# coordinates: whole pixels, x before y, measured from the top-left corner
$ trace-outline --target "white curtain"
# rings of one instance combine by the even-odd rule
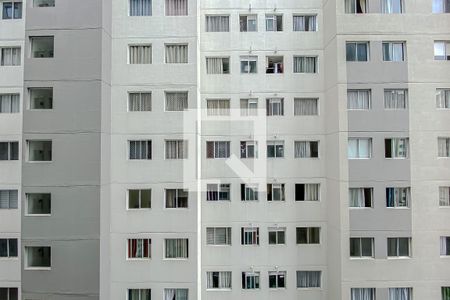
[[[319,199],[319,191],[320,185],[318,184],[305,184],[305,201],[318,201]]]
[[[151,64],[152,62],[152,49],[151,45],[144,45],[140,46],[136,45],[134,46],[130,46],[129,49],[129,53],[130,57],[129,58],[129,63],[132,64]]]
[[[436,104],[437,108],[450,108],[450,89],[437,89],[436,92]]]
[[[207,272],[207,288],[227,289],[231,288],[231,272],[225,271],[223,272]],[[214,286],[214,277],[218,277],[218,286]]]
[[[151,93],[129,93],[129,111],[151,111]]]
[[[349,191],[350,207],[364,207],[365,205],[365,200],[364,189],[362,188],[350,188]]]
[[[439,200],[440,206],[450,206],[450,187],[439,187]]]
[[[356,11],[355,0],[345,0],[345,12],[348,13],[355,13]]]
[[[370,91],[368,90],[348,90],[347,93],[347,105],[348,109],[359,109],[366,110],[370,109]]]
[[[402,11],[402,0],[382,0],[381,3],[381,9],[382,13],[389,14],[397,13],[401,13]]]
[[[222,116],[229,115],[230,113],[230,100],[228,99],[210,99],[208,100],[207,101],[207,114],[210,116]]]
[[[164,292],[165,300],[175,300],[176,298],[175,299],[176,290],[174,289],[165,289]]]
[[[306,31],[306,27],[305,16],[293,16],[293,30],[296,31]]]
[[[316,73],[316,63],[317,57],[312,57],[302,56],[300,57],[294,57],[294,73]]]
[[[441,157],[450,157],[450,138],[438,138],[438,156]]]
[[[318,113],[318,99],[310,98],[295,98],[294,101],[294,115],[317,115]]]
[[[393,158],[406,158],[408,155],[408,139],[406,138],[392,138],[391,141],[391,153]]]
[[[223,58],[211,57],[207,58],[206,59],[206,64],[207,74],[222,74],[224,73],[223,64]]]
[[[229,16],[206,16],[206,31],[209,32],[229,32]]]
[[[170,140],[166,141],[166,159],[182,159],[187,158],[187,153],[188,149],[187,145],[187,141],[181,140]]]
[[[447,243],[447,239],[450,239],[450,237],[447,237],[443,236],[445,237],[440,237],[440,255],[443,256],[447,256],[448,254]]]
[[[320,287],[321,285],[321,271],[297,271],[297,288],[303,288]]]
[[[188,45],[182,44],[184,45],[166,45],[166,63],[188,63]]]
[[[375,300],[375,288],[352,288],[351,291],[351,300]]]
[[[19,111],[19,104],[20,106],[19,99],[20,98],[19,94],[0,94],[0,113],[18,113]]]
[[[307,158],[311,157],[311,151],[310,142],[306,141],[295,141],[295,157],[298,158]]]
[[[21,63],[21,49],[18,47],[14,47],[10,48],[1,48],[1,65],[4,66],[19,66]]]
[[[179,16],[188,15],[188,1],[186,0],[166,0],[166,15],[169,16]]]
[[[396,90],[385,90],[384,95],[385,108],[388,109],[405,109],[407,106],[407,94],[406,90],[400,89]]]
[[[412,289],[410,288],[389,288],[389,300],[411,300],[411,294]]]
[[[165,258],[188,258],[188,240],[186,239],[166,239],[165,242],[166,249],[165,252]]]
[[[188,93],[186,92],[166,92],[165,97],[166,95],[166,111],[182,111],[188,108]]]
[[[130,16],[151,16],[152,14],[152,4],[151,0],[130,0]]]

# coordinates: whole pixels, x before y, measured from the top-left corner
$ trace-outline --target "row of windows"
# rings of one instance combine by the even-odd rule
[[[2,12],[1,19],[5,20],[22,19],[23,4],[21,0],[17,1],[15,0],[11,0],[13,1],[6,1],[0,2],[1,10]],[[30,1],[32,7],[51,7],[55,6],[55,0],[32,0],[34,1]],[[0,299],[2,299],[1,296]]]
[[[379,0],[345,0],[345,13],[355,14],[359,14],[374,13],[379,12],[385,14],[400,14],[405,12],[405,6],[403,0],[381,0],[380,3],[380,11],[374,11],[369,9],[374,1],[378,2]],[[432,13],[450,13],[450,2],[447,0],[432,0]]]

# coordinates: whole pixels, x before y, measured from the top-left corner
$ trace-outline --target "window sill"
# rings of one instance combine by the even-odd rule
[[[15,257],[0,257],[0,261],[17,261],[19,260],[18,256],[13,256]]]
[[[25,217],[49,217],[52,215],[50,214],[24,214]]]
[[[354,261],[361,260],[372,261],[376,259],[373,257],[349,257],[350,260],[356,260]]]
[[[404,256],[394,257],[389,257],[388,255],[387,259],[390,260],[408,260],[412,258],[413,257],[407,256],[409,257]]]
[[[233,245],[229,244],[206,244],[206,246],[219,247],[230,247]]]
[[[25,267],[24,270],[29,271],[51,271],[51,267]]]
[[[186,261],[186,262],[190,259],[186,258],[163,258],[163,261]]]
[[[366,210],[373,209],[373,207],[349,207],[350,210]]]
[[[134,261],[138,262],[147,261],[151,261],[151,257],[147,258],[128,258],[127,256],[126,261],[130,261],[130,262]]]
[[[50,164],[54,162],[52,160],[48,161],[31,161],[27,160],[26,162],[32,164]]]
[[[348,158],[348,160],[369,160],[373,157],[368,157],[370,158]]]
[[[321,291],[322,289],[322,287],[297,287],[297,290],[314,290]]]
[[[230,288],[207,288],[206,291],[211,292],[229,292],[233,290]]]
[[[136,211],[149,211],[153,209],[151,208],[128,208],[125,210],[133,212]]]
[[[386,207],[386,209],[393,210],[408,210],[412,208],[408,207]]]

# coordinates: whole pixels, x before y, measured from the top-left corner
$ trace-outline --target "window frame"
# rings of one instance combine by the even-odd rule
[[[268,230],[268,243],[269,247],[271,245],[277,246],[282,245],[287,245],[286,236],[287,228],[285,227],[269,227]],[[270,237],[271,233],[273,234],[274,232],[275,236],[275,241],[273,244]],[[281,243],[280,240],[280,233],[282,233],[283,237],[283,241]]]
[[[163,260],[188,260],[189,258],[190,251],[189,246],[190,248],[189,238],[184,238],[180,237],[178,238],[174,237],[176,238],[164,238],[163,247]],[[182,240],[186,242],[186,257],[167,257],[167,241],[169,241],[170,240]]]
[[[383,41],[382,44],[382,61],[386,63],[397,63],[406,62],[407,60],[407,51],[406,42],[404,41]],[[400,44],[401,46],[402,56],[401,60],[395,60],[393,59],[394,53],[394,46]],[[388,50],[387,57],[386,56],[385,48],[387,44]],[[383,1],[385,0],[380,0]]]
[[[374,259],[375,257],[375,241],[373,237],[350,237],[349,240],[350,247],[349,248],[349,258],[352,259]],[[370,240],[371,250],[371,251],[370,255],[364,255],[363,246],[363,240]],[[359,245],[358,247],[359,253],[355,255],[352,255],[352,240],[356,240]]]
[[[256,55],[242,55],[239,57],[240,65],[240,74],[257,74],[258,72],[258,56]],[[242,72],[243,68],[243,64],[248,67],[248,72]],[[252,71],[251,64],[252,66],[252,62],[256,62],[254,63],[255,67],[254,72],[250,72]]]
[[[300,227],[296,227],[296,245],[321,245],[322,240],[321,227],[314,227],[302,226]],[[299,235],[301,235],[301,231],[305,231],[304,230],[306,231],[306,236],[305,243],[302,243],[300,238]],[[315,234],[311,231],[316,230],[318,231],[318,240],[316,243],[313,239],[314,235]]]
[[[229,201],[231,201],[231,184],[227,183],[208,183],[206,187],[206,201],[209,202]],[[222,188],[225,188],[225,186],[228,186],[228,192],[227,190],[228,198],[229,199],[221,199],[220,194],[225,192],[222,191]],[[209,198],[208,194],[210,193],[217,193],[217,200],[211,200],[213,199],[208,200]],[[216,186],[216,190],[208,190],[208,186],[211,187],[213,186],[214,185]]]
[[[373,158],[373,138],[369,137],[348,137],[348,142],[350,142],[350,140],[356,140],[357,142],[357,156],[355,157],[350,157],[348,152],[348,160],[368,160]],[[360,149],[361,145],[360,144],[360,140],[367,140],[369,148],[367,152],[368,152],[368,157],[361,157],[360,152],[361,152]]]
[[[239,14],[239,22],[240,32],[258,32],[258,15],[256,14]],[[249,17],[252,17],[255,23],[255,30],[248,30],[249,28]],[[243,22],[242,18],[245,18],[245,30],[243,30]]]
[[[241,242],[241,246],[252,246],[257,247],[255,246],[260,246],[260,232],[259,227],[251,226],[247,227],[241,227],[240,233],[241,235],[241,239],[240,237]]]
[[[274,158],[275,159],[285,158],[285,144],[284,140],[269,140],[267,141],[266,142],[266,148],[267,153],[266,155],[268,159]],[[269,156],[269,147],[273,147],[274,149],[273,154],[274,152],[274,156]],[[280,149],[281,149],[281,155],[279,156],[278,157],[277,153],[279,154]],[[277,148],[280,147],[282,147],[281,148]]]
[[[52,269],[53,261],[52,251],[52,247],[50,246],[41,245],[39,246],[25,246],[24,267],[24,269],[27,270],[46,270],[48,271]],[[29,265],[28,256],[28,252],[30,248],[48,248],[49,250],[49,256],[50,266],[46,266],[30,267]]]
[[[279,289],[286,289],[287,287],[287,272],[285,271],[281,271],[278,270],[274,271],[268,271],[268,287],[270,290]],[[276,287],[272,287],[270,286],[271,280],[270,278],[275,276]],[[285,278],[283,280],[284,286],[280,286],[280,279],[281,277]]]
[[[19,258],[19,252],[20,248],[19,244],[19,240],[18,238],[0,237],[0,240],[5,240],[6,242],[6,256],[0,256],[0,261],[5,260],[18,260]],[[12,255],[11,252],[12,252],[11,249],[13,246],[11,246],[11,242],[14,241],[15,241],[15,250],[16,252],[14,257],[14,252]]]
[[[175,160],[185,160],[189,159],[189,144],[187,139],[165,139],[164,142],[164,160],[174,161]],[[167,152],[168,146],[168,142],[175,142],[176,144],[176,153],[175,157],[168,157]],[[181,146],[182,151],[182,155],[178,155],[180,154],[179,150]]]
[[[13,46],[15,45],[8,46],[4,45],[6,46],[0,46],[0,67],[9,67],[7,68],[16,67],[21,67],[23,63],[22,60],[22,47],[20,46]],[[15,48],[16,52],[18,48],[19,50],[19,61],[15,63],[15,62],[12,61],[11,64],[5,64],[4,60],[3,55],[4,50],[9,50],[11,53],[11,59],[13,53],[12,53]]]
[[[225,141],[221,140],[223,141],[206,141],[206,158],[209,159],[228,159],[231,155],[231,141]],[[224,156],[220,156],[219,153],[220,155],[219,148],[220,150],[219,143],[220,143],[225,143],[226,149]],[[208,145],[211,145],[212,143],[213,156],[211,157],[208,156],[209,152],[208,151]]]
[[[38,35],[36,36],[30,36],[28,37],[29,43],[29,50],[30,50],[29,54],[29,58],[32,59],[54,59],[56,56],[55,38],[54,34],[53,36],[49,35]],[[45,38],[50,39],[51,37],[53,45],[53,49],[52,50],[48,50],[46,51],[51,51],[50,56],[36,57],[34,55],[33,46],[35,42],[35,39],[47,39]]]
[[[52,200],[52,194],[48,192],[46,193],[39,192],[37,193],[25,193],[25,207],[24,216],[29,217],[47,217],[52,215],[52,210],[51,206]],[[51,197],[49,198],[50,204],[50,213],[46,214],[34,214],[29,212],[29,200],[30,202],[29,196],[33,194],[41,194],[48,195]]]
[[[23,18],[23,7],[24,9],[23,1],[21,0],[20,1],[14,0],[10,0],[8,1],[4,1],[0,2],[1,10],[1,20],[19,20]],[[5,14],[5,4],[10,4],[11,6],[11,18],[6,18],[4,12]],[[20,15],[19,17],[16,17],[15,11],[16,7],[16,4],[18,4]]]
[[[256,140],[249,140],[245,141],[240,141],[240,158],[243,159],[258,159],[258,154],[259,150],[258,145],[258,141]],[[253,151],[248,150],[250,149],[253,149]],[[249,155],[250,152],[253,155]]]
[[[52,87],[47,87],[49,86],[45,87],[29,87],[27,88],[28,94],[27,109],[31,111],[52,111],[54,108],[54,88]],[[49,108],[32,108],[32,101],[37,100],[35,99],[37,98],[33,99],[33,92],[37,90],[42,90],[51,91],[51,107]]]
[[[153,209],[152,208],[152,189],[150,188],[129,188],[128,190],[127,188],[126,198],[127,210],[130,211],[149,210]],[[132,192],[133,191],[138,191],[139,193],[138,197],[139,199],[139,207],[137,208],[131,208],[130,205],[130,192]],[[142,207],[142,191],[149,191],[150,199],[149,204],[151,205],[148,207]]]
[[[248,272],[244,271],[241,275],[241,286],[242,290],[257,290],[261,289],[261,281],[260,272],[258,271],[252,271]],[[253,278],[250,283],[250,286],[248,280],[249,278]]]
[[[256,183],[241,183],[241,189],[240,187],[241,195],[241,201],[246,202],[260,201],[259,200],[259,185]],[[248,197],[249,195],[253,195],[255,197]]]
[[[131,261],[144,261],[152,259],[152,240],[151,238],[141,237],[134,237],[130,238],[126,238],[126,260]],[[134,240],[136,240],[136,244],[138,244],[140,240],[141,242],[142,240],[142,248],[143,246],[142,252],[142,256],[140,256],[132,257],[132,253],[130,253],[130,243]],[[145,250],[144,245],[144,243],[147,243],[147,248],[148,254],[146,257],[144,254]]]
[[[370,42],[368,41],[346,41],[346,60],[344,60],[348,63],[360,63],[369,62],[370,60],[371,55],[370,54]],[[365,45],[366,49],[366,60],[359,60],[358,55],[358,46],[361,45]],[[347,53],[348,51],[348,46],[354,44],[355,50],[354,56],[354,60],[349,60],[348,57]]]
[[[165,210],[175,210],[184,209],[186,210],[190,208],[189,203],[189,191],[188,189],[180,188],[165,188],[164,191],[164,197],[163,202],[164,200],[164,206],[163,206]],[[168,197],[167,193],[168,191],[172,191],[174,190],[175,192],[175,206],[173,207],[167,207],[168,200],[167,196]],[[186,204],[186,206],[180,206],[180,200],[178,199],[183,198],[179,196],[180,191],[185,192],[187,197]]]
[[[411,237],[387,237],[387,259],[410,259],[412,256],[411,249],[412,251],[411,242]],[[403,255],[400,255],[400,239],[406,239],[408,242],[408,254],[407,256]],[[389,253],[389,241],[391,240],[396,240],[396,255],[390,256]]]
[[[284,30],[284,21],[283,14],[279,13],[266,13],[265,16],[264,21],[265,19],[265,32],[283,32]],[[269,30],[268,22],[271,22],[273,30]],[[281,28],[278,28],[279,22]],[[278,19],[281,18],[281,20]]]
[[[218,226],[214,227],[206,227],[206,246],[214,246],[225,247],[232,246],[232,227]],[[225,243],[217,243],[217,231],[220,230],[225,230]],[[213,242],[215,243],[208,243],[208,230],[212,230],[213,232]]]
[[[134,66],[145,66],[152,65],[154,61],[153,58],[153,44],[151,43],[131,43],[127,45],[127,65]],[[150,62],[144,63],[140,62],[134,63],[131,62],[131,48],[133,47],[150,47]]]
[[[267,185],[267,189],[266,196],[267,194],[266,200],[269,202],[284,202],[286,201],[285,190],[285,184],[283,183],[268,183]],[[278,192],[280,197],[279,199],[275,199],[274,194],[275,196],[275,189],[276,189],[280,191]]]
[[[127,161],[131,162],[135,161],[139,162],[148,161],[152,161],[153,159],[153,142],[151,139],[147,140],[143,139],[135,139],[131,140],[127,140]],[[145,156],[147,158],[142,158],[141,154],[140,152],[139,158],[133,158],[131,156],[131,144],[132,142],[137,143],[137,142],[141,143],[139,147],[142,147],[142,143],[146,143],[146,146],[147,152]],[[137,157],[137,153],[133,154]]]
[[[7,151],[8,151],[6,159],[0,159],[0,163],[9,161],[11,162],[20,161],[21,155],[21,145],[19,141],[5,140],[0,140],[0,144],[7,144]],[[17,156],[15,156],[13,152],[15,146],[14,145],[18,146],[17,147]]]
[[[152,104],[153,97],[152,91],[128,91],[127,94],[128,97],[127,102],[127,112],[130,113],[139,113],[152,112],[153,109]],[[149,95],[149,99],[150,101],[149,105],[148,105],[150,109],[148,110],[132,110],[130,109],[131,99],[131,95],[139,95],[139,99],[141,104],[143,103],[143,99],[142,96],[145,95]]]

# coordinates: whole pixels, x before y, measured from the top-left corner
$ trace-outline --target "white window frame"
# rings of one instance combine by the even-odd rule
[[[256,14],[240,14],[239,17],[240,32],[258,32],[258,15]],[[248,25],[251,24],[249,20],[254,20],[255,24],[255,30],[248,30],[250,26]],[[246,30],[241,30],[243,29],[241,25],[241,18],[245,18],[246,28]]]
[[[164,195],[163,199],[164,203],[164,209],[171,210],[186,209],[184,210],[189,209],[189,191],[188,189],[178,188],[165,188],[164,191]],[[175,190],[175,206],[173,207],[167,207],[167,196],[168,198],[167,192],[171,190]],[[187,206],[185,207],[179,206],[179,192],[182,191],[187,193]]]
[[[231,184],[225,183],[208,183],[207,186],[206,193],[207,193],[206,197],[206,201],[211,202],[227,201],[231,201]],[[228,189],[227,194],[228,192],[228,199],[221,199],[220,195],[222,192],[223,194],[222,189],[225,189],[225,186],[229,186],[226,188]],[[217,200],[208,200],[208,193],[217,193]],[[215,188],[213,189],[207,189],[209,188]]]
[[[286,289],[287,283],[287,272],[285,271],[280,271],[276,270],[278,271],[269,271],[268,274],[268,279],[269,283],[268,287],[270,290],[279,289]],[[275,276],[276,283],[276,287],[270,287],[270,278],[271,276]],[[284,278],[284,286],[279,287],[280,282],[279,281],[281,276],[285,277]]]
[[[36,217],[47,217],[52,215],[51,207],[52,199],[52,194],[48,192],[40,192],[36,193],[25,193],[25,210],[24,214],[25,216]],[[29,213],[29,200],[30,202],[29,196],[33,194],[46,194],[50,195],[50,213],[46,214],[35,214]]]
[[[163,260],[188,260],[191,252],[189,248],[190,246],[189,240],[190,239],[181,237],[177,238],[176,237],[172,238],[164,238],[163,243]],[[181,240],[186,241],[187,245],[187,256],[185,257],[173,257],[175,258],[167,257],[166,254],[166,241],[168,241],[169,240]]]
[[[126,260],[132,260],[130,261],[136,260],[140,260],[144,261],[149,260],[152,258],[152,240],[151,238],[143,237],[137,238],[133,237],[131,238],[127,238],[126,241]],[[140,241],[142,243],[141,248],[142,246],[142,256],[140,257],[130,257],[130,253],[129,244],[131,240],[136,240],[137,245]],[[148,250],[148,256],[144,256],[144,252],[143,248],[145,242],[147,242]]]
[[[240,238],[241,242],[241,246],[259,246],[260,244],[260,234],[259,227],[255,227],[251,226],[253,227],[241,227],[241,233],[240,231],[241,236]],[[254,240],[256,240],[256,243],[253,243]]]
[[[274,140],[276,141],[267,141],[267,157],[268,159],[273,158],[284,158],[285,156],[285,144],[283,139],[283,141],[279,140]],[[268,150],[269,147],[274,147],[274,155],[273,157],[269,157],[268,154],[269,151]],[[282,148],[282,155],[280,156],[277,155],[277,147],[278,147],[281,146]]]
[[[450,109],[450,88],[437,88],[436,91],[436,106],[438,110],[446,110]]]
[[[287,244],[286,237],[286,227],[269,227],[268,230],[268,245],[285,245]],[[270,243],[270,233],[275,233],[275,243]],[[284,236],[284,241],[283,243],[279,242],[279,233],[282,232]]]
[[[402,62],[406,61],[407,57],[406,52],[406,42],[402,41],[383,41],[382,44],[382,50],[383,62]],[[402,53],[401,52],[402,55],[401,60],[394,60],[393,56],[394,50],[394,45],[401,45]],[[387,57],[385,57],[385,45],[388,45],[389,49],[388,54],[390,55]]]
[[[408,259],[412,257],[411,249],[411,238],[409,237],[387,237],[387,244],[386,242],[387,248],[387,258],[390,259],[399,259],[406,258]],[[408,241],[408,256],[406,256],[400,255],[400,242],[399,244],[400,239],[407,239]],[[395,239],[397,240],[396,245],[396,255],[392,256],[389,256],[389,239]]]
[[[282,202],[286,200],[285,193],[285,184],[283,183],[268,183],[267,186],[267,201],[270,202]],[[273,190],[279,190],[278,192],[280,196],[280,198],[279,199],[275,199],[274,194],[275,196],[275,191]],[[269,189],[271,189],[272,195],[272,199],[269,199]]]
[[[53,263],[52,246],[40,245],[38,246],[25,246],[25,250],[24,264],[24,269],[27,270],[51,270],[52,268]],[[50,248],[50,266],[48,267],[30,267],[28,264],[28,252],[30,248]]]
[[[189,145],[188,140],[180,139],[168,139],[164,141],[164,156],[165,160],[183,160],[188,159],[189,151]],[[168,145],[169,142],[174,142],[176,143],[175,150],[176,153],[175,157],[168,157],[167,153]],[[182,151],[181,156],[179,150],[181,146]]]
[[[241,199],[242,202],[243,201],[247,201],[245,202],[252,201],[259,201],[259,188],[258,184],[241,184],[241,198],[242,198],[242,185],[244,185],[244,199]],[[253,195],[255,197],[249,197],[249,195]]]
[[[243,116],[257,116],[258,114],[258,99],[256,98],[244,98],[240,99],[240,115]],[[243,101],[246,101],[245,109],[243,106]]]
[[[206,144],[206,158],[209,159],[228,159],[231,155],[231,142],[229,141],[207,141]],[[219,147],[219,143],[225,143],[227,151],[225,151],[225,156],[220,156],[218,151]],[[213,157],[208,157],[208,143],[212,143],[213,145]]]
[[[356,255],[352,256],[350,251],[349,255],[350,259],[374,259],[375,257],[375,239],[372,237],[350,237],[349,241],[350,245],[352,240],[357,240],[357,241],[359,245],[359,255]],[[371,254],[369,255],[363,255],[363,247],[362,243],[363,239],[370,240],[371,244]],[[350,248],[351,250],[351,245]]]
[[[252,272],[242,272],[242,275],[240,276],[244,275],[245,279],[245,288],[243,285],[242,289],[245,290],[259,290],[261,287],[260,272],[250,271]],[[249,285],[252,287],[248,287],[247,283],[247,279],[249,278],[253,278],[252,281],[253,284]]]
[[[206,245],[209,246],[231,246],[232,244],[232,227],[225,227],[219,226],[217,227],[207,227],[206,230]],[[217,232],[220,228],[220,230],[225,230],[225,243],[217,243]],[[214,242],[212,243],[208,243],[208,231],[211,231],[212,229],[213,238]]]
[[[354,157],[347,156],[349,160],[360,159],[370,159],[372,158],[373,148],[373,142],[372,138],[362,137],[349,137],[348,140],[356,140],[357,142],[357,155]],[[361,148],[360,141],[363,140],[367,140],[369,148],[367,152],[368,152],[368,157],[361,157],[360,152],[360,146]]]
[[[240,153],[240,158],[243,159],[257,159],[258,157],[258,141],[253,140],[251,141],[240,141],[240,148],[241,146]],[[254,150],[253,151],[252,156],[249,156],[249,148]],[[245,156],[243,156],[243,148],[245,148]]]
[[[152,198],[152,189],[150,188],[129,188],[131,189],[127,189],[126,197],[127,201],[126,200],[127,210],[131,211],[146,210],[151,210]],[[130,191],[139,191],[139,208],[130,208]],[[142,191],[146,191],[148,190],[150,194],[150,207],[142,207]]]
[[[254,55],[247,55],[245,56],[240,56],[240,74],[257,74],[258,72],[258,56]],[[251,72],[251,66],[250,68],[251,62],[255,62],[255,71],[253,72]],[[242,72],[242,68],[243,62],[247,67],[247,72]]]
[[[268,32],[281,32],[285,29],[283,29],[284,26],[283,22],[284,22],[283,18],[283,14],[277,14],[274,13],[270,14],[266,14],[265,17],[265,31]],[[278,18],[281,18],[281,29],[278,28]],[[272,30],[269,29],[269,23],[267,22],[271,22],[272,24]]]

